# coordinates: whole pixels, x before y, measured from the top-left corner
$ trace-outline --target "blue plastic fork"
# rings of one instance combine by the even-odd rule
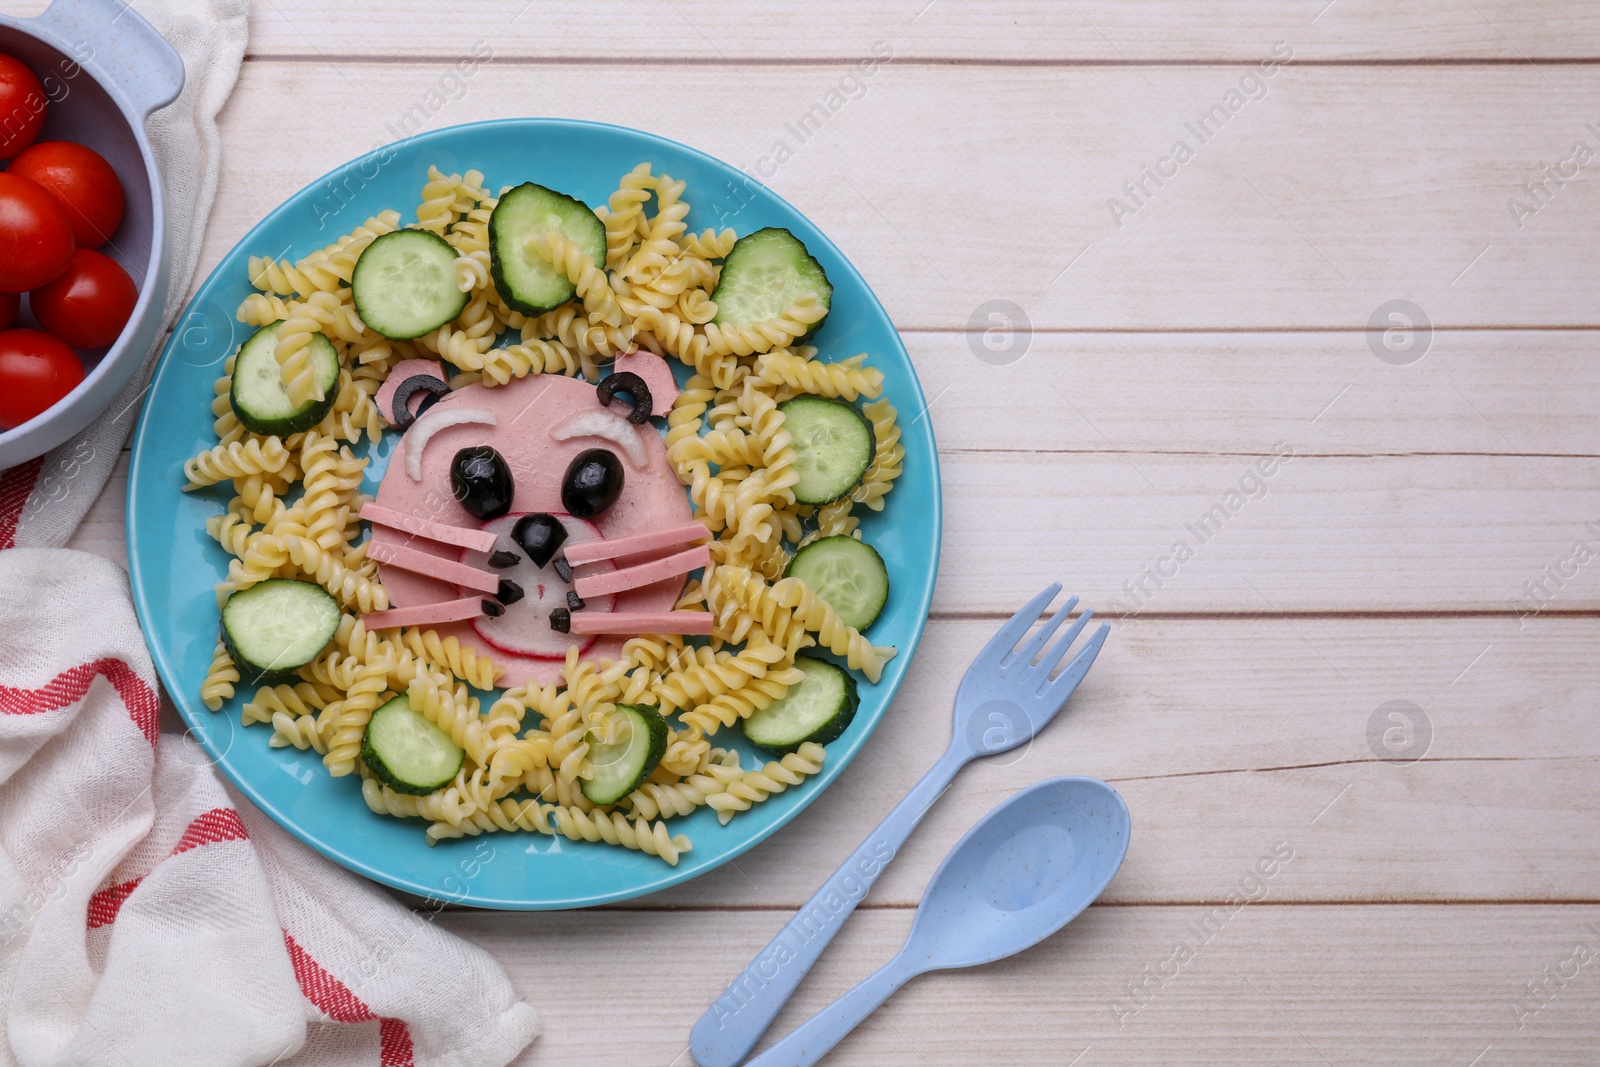
[[[744,1061],[821,953],[937,799],[964,766],[976,757],[1003,753],[1031,740],[1057,713],[1090,669],[1110,629],[1103,622],[1062,671],[1053,673],[1094,613],[1086,609],[1060,639],[1048,644],[1079,600],[1072,596],[1026,643],[1018,644],[1062,589],[1056,582],[1028,602],[989,641],[965,673],[956,693],[952,742],[939,760],[699,1019],[691,1032],[690,1050],[698,1067],[734,1067]]]

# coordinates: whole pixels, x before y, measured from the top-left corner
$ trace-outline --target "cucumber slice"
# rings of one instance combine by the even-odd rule
[[[803,671],[803,681],[790,687],[786,695],[743,720],[743,731],[752,744],[778,751],[791,751],[808,741],[824,745],[838,738],[852,721],[859,703],[856,681],[848,672],[829,662],[810,656],[796,656],[795,666]]]
[[[880,614],[889,593],[889,580],[885,564],[878,552],[869,545],[846,535],[836,535],[818,539],[799,549],[789,563],[785,574],[800,579],[848,625],[858,630],[865,630]]]
[[[455,780],[463,763],[464,751],[454,743],[449,735],[412,708],[407,695],[400,694],[374,710],[364,735],[360,757],[375,777],[397,792],[413,795],[427,795]]]
[[[668,728],[664,719],[652,708],[630,705],[616,705],[616,710],[625,718],[625,724],[615,742],[602,744],[589,734],[589,761],[594,773],[582,786],[583,795],[593,804],[606,805],[618,802],[640,785],[654,770],[664,755],[668,740]]]
[[[540,314],[572,300],[577,290],[565,274],[541,258],[527,243],[554,230],[573,241],[600,267],[604,267],[606,251],[605,227],[593,210],[579,200],[530,182],[516,187],[500,197],[488,223],[493,284],[509,306],[526,315]]]
[[[335,403],[340,363],[337,351],[325,335],[313,334],[310,342],[311,356],[324,397],[296,407],[289,399],[275,354],[277,336],[281,321],[260,328],[243,343],[236,358],[231,382],[230,403],[239,423],[254,433],[284,437],[304,431],[321,422]]]
[[[871,462],[874,451],[874,440],[870,424],[855,408],[841,401],[812,396],[800,396],[779,405],[778,410],[784,414],[784,428],[790,433],[796,456],[794,468],[799,477],[794,487],[796,501],[806,504],[825,504],[844,496],[854,488]]]
[[[351,284],[354,303],[363,324],[389,339],[411,339],[432,332],[460,315],[470,296],[459,289],[455,264],[457,253],[445,240],[429,231],[406,229],[385,234],[372,241],[362,252],[352,273]]]
[[[748,325],[779,316],[805,293],[815,292],[824,308],[830,307],[832,287],[821,264],[810,255],[802,242],[787,229],[770,227],[753,232],[738,240],[724,262],[718,285],[712,295],[718,310],[712,321],[720,325]]]
[[[221,611],[221,634],[228,651],[246,684],[289,673],[313,661],[335,634],[342,616],[338,603],[321,585],[295,579],[272,578],[231,594]]]

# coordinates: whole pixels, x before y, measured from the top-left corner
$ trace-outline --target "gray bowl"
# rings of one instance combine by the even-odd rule
[[[165,214],[159,170],[143,127],[148,114],[175,100],[185,80],[181,57],[149,24],[121,0],[57,0],[48,10],[31,20],[0,16],[0,50],[26,63],[42,81],[49,104],[40,140],[76,140],[106,157],[123,185],[126,203],[124,218],[110,244],[100,249],[123,265],[139,288],[139,300],[120,338],[107,349],[82,352],[87,376],[67,397],[33,420],[0,434],[0,469],[48,452],[90,424],[126,387],[157,339],[169,285]],[[34,326],[26,310],[18,325]]]

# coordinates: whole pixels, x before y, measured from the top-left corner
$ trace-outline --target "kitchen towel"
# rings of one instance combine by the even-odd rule
[[[146,129],[161,170],[166,195],[171,279],[160,339],[125,390],[93,424],[72,439],[43,456],[0,472],[0,549],[18,546],[57,546],[65,544],[111,476],[123,446],[139,414],[141,400],[169,327],[184,303],[195,270],[220,171],[221,145],[215,118],[234,87],[247,42],[250,0],[132,0],[131,6],[157,29],[182,56],[186,81],[178,99],[149,118]]]
[[[64,549],[16,548],[0,554],[0,881],[0,1067],[356,1067],[503,1067],[537,1034],[539,1021],[493,958],[295,841],[264,816],[223,789],[203,751],[183,736],[158,733],[158,688],[120,567],[95,555]]]

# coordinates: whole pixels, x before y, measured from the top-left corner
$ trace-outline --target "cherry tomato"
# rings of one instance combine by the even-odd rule
[[[108,346],[117,339],[130,317],[138,298],[137,288],[127,272],[111,258],[90,249],[76,249],[68,266],[62,274],[29,295],[30,306],[41,327],[57,338],[76,348],[90,349]]]
[[[68,266],[74,246],[71,227],[64,209],[52,194],[30,179],[0,172],[0,292],[22,292],[37,288],[60,274]]]
[[[8,169],[8,173],[32,179],[52,193],[65,207],[76,245],[81,248],[97,248],[111,239],[122,219],[124,208],[124,193],[116,174],[107,161],[92,149],[74,142],[51,141],[34,144],[17,156]]]
[[[0,333],[0,429],[10,429],[21,425],[55,405],[85,378],[84,370],[76,354],[63,342],[41,331],[26,329],[12,329]]]
[[[20,294],[0,293],[0,330],[9,329],[16,319],[19,311],[21,299]]]
[[[6,117],[0,124],[0,160],[10,159],[34,142],[44,122],[47,104],[47,100],[40,81],[27,66],[11,56],[0,54],[0,114]]]

